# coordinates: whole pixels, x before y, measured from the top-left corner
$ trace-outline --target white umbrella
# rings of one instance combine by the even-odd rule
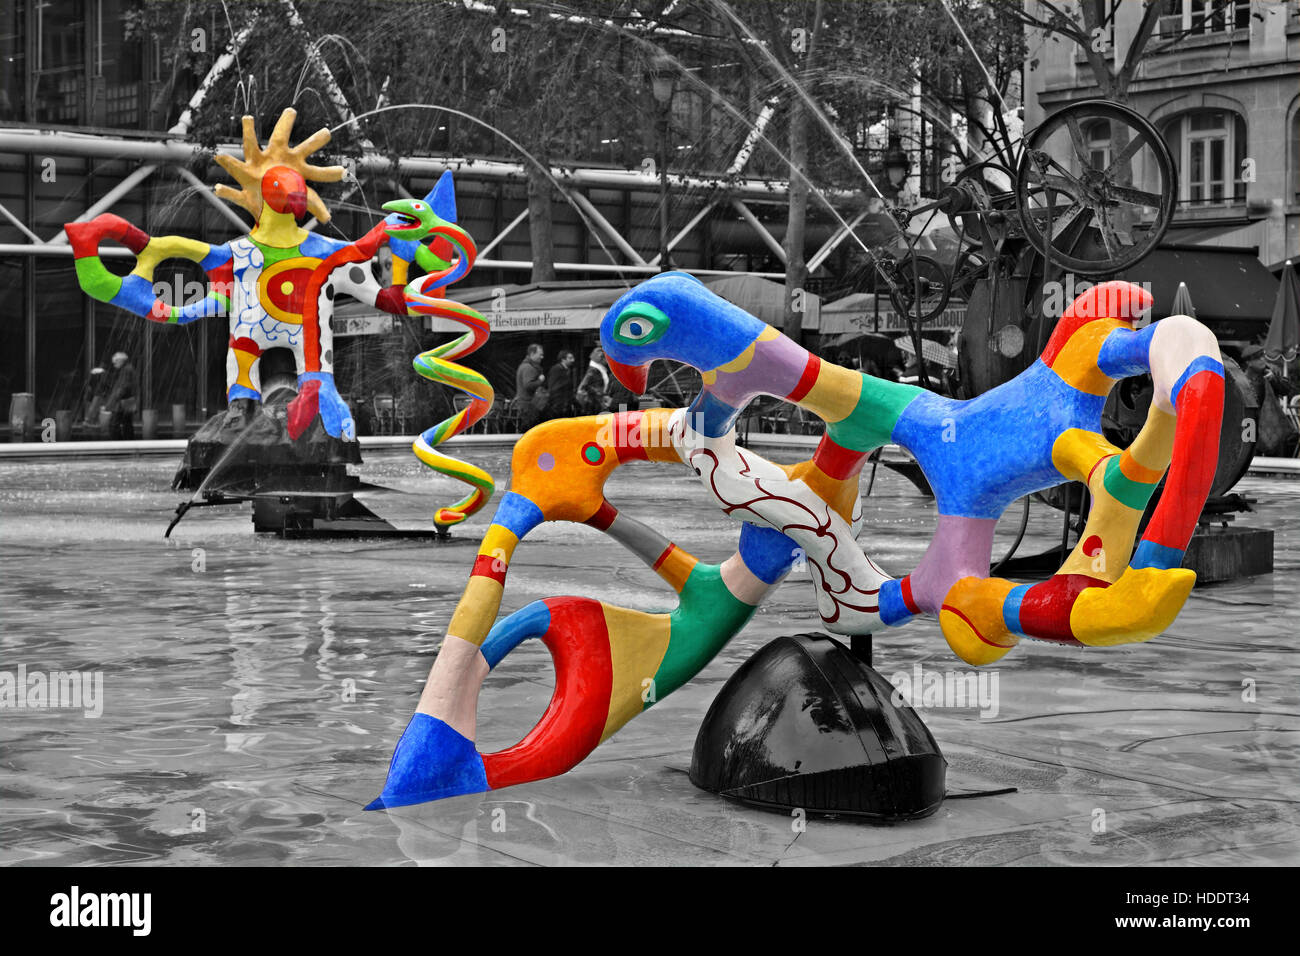
[[[1184,282],[1180,282],[1179,286],[1172,305],[1170,314],[1175,315],[1186,315],[1196,319],[1196,311],[1191,298],[1189,290]]]
[[[952,350],[933,340],[922,338],[922,355],[925,361],[948,368],[957,368],[957,356]],[[906,336],[902,336],[894,340],[894,345],[902,351],[914,356],[916,350],[912,339]]]

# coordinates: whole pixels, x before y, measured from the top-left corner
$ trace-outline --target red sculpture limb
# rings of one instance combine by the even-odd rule
[[[319,391],[321,383],[318,379],[304,382],[297,395],[287,406],[287,429],[291,439],[296,440],[310,425],[319,412]]]

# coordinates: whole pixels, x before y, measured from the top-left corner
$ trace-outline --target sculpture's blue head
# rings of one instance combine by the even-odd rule
[[[698,279],[683,272],[667,272],[649,279],[624,294],[606,313],[600,327],[601,344],[613,373],[626,387],[639,394],[645,391],[650,363],[656,359],[670,359],[706,372],[725,364],[739,356],[766,328],[763,322],[708,290]]]

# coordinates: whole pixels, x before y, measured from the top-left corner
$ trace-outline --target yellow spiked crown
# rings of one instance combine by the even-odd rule
[[[273,166],[286,166],[300,173],[304,179],[319,182],[337,182],[343,178],[345,171],[343,166],[316,166],[307,162],[308,157],[328,144],[331,138],[329,130],[322,128],[294,147],[289,146],[289,137],[296,119],[296,110],[288,108],[281,113],[265,150],[259,146],[254,117],[246,115],[242,118],[244,159],[220,152],[213,158],[240,184],[239,190],[224,184],[215,185],[215,194],[246,209],[256,218],[260,218],[263,204],[260,185],[263,174]],[[329,211],[315,190],[307,188],[307,211],[322,223],[330,220]]]

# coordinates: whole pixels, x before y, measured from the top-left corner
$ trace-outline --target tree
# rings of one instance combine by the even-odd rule
[[[785,261],[785,305],[782,331],[796,342],[801,340],[805,290],[808,278],[805,250],[807,217],[811,187],[810,154],[811,118],[807,99],[815,94],[818,47],[826,22],[824,1],[736,4],[761,27],[762,39],[733,9],[722,4],[713,8],[719,26],[731,37],[737,53],[755,74],[783,97],[785,114],[788,169],[787,222],[782,244]],[[756,40],[762,44],[762,50],[756,50]]]
[[[1108,33],[1124,0],[1075,0],[1067,10],[1061,0],[1033,0],[1023,6],[1014,5],[1015,16],[1028,28],[1050,36],[1062,37],[1077,43],[1087,60],[1102,97],[1122,104],[1129,102],[1129,89],[1144,58],[1171,50],[1189,36],[1202,32],[1207,21],[1233,15],[1234,0],[1207,0],[1203,15],[1187,28],[1161,37],[1161,41],[1151,46],[1164,6],[1164,0],[1128,0],[1143,3],[1141,19],[1121,62],[1112,56]]]

